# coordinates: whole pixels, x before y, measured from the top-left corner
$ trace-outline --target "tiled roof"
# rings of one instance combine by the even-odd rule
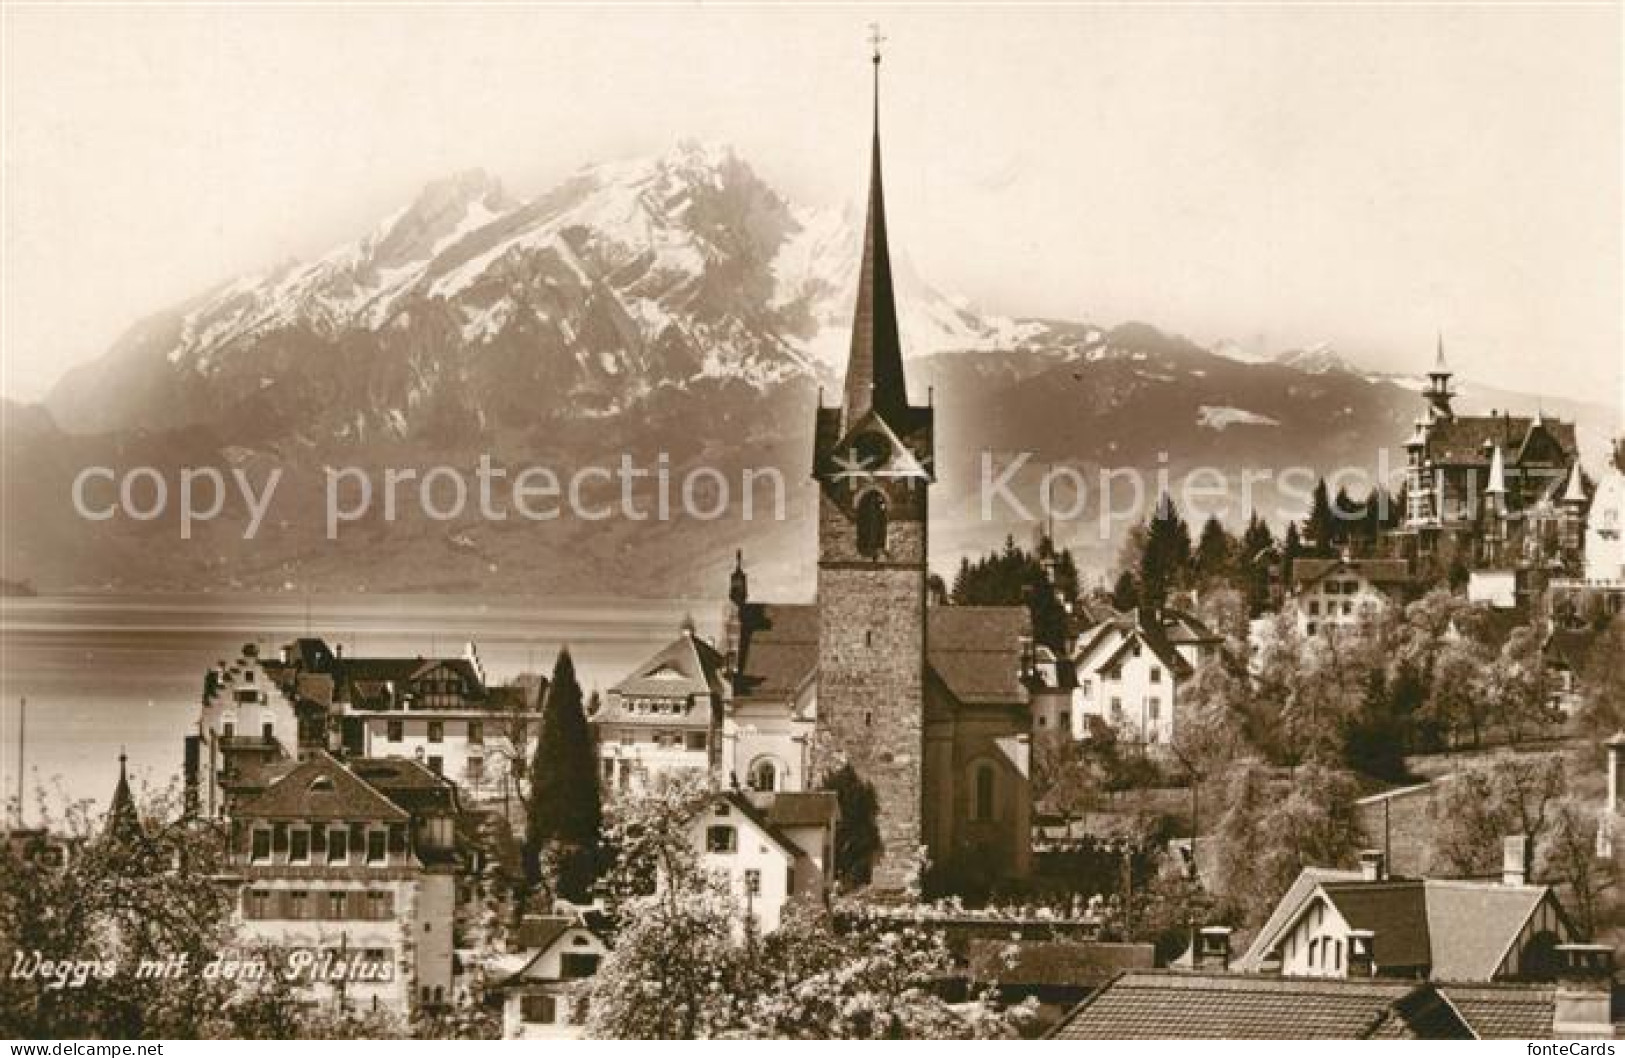
[[[724,692],[721,674],[723,660],[716,650],[703,640],[690,633],[685,633],[638,666],[632,674],[610,688],[611,695],[678,697]]]
[[[416,761],[403,758],[360,758],[350,761],[350,771],[412,815],[455,813],[458,809],[456,784]]]
[[[403,822],[409,819],[408,813],[382,793],[355,775],[327,753],[318,751],[258,794],[235,807],[233,814],[238,818],[280,820],[381,821]]]
[[[1427,454],[1437,463],[1488,467],[1494,446],[1499,446],[1508,465],[1517,466],[1525,460],[1535,420],[1529,417],[1493,415],[1489,416],[1459,416],[1432,424],[1428,433]],[[1571,462],[1578,454],[1574,424],[1543,418],[1540,429],[1551,438],[1566,456],[1563,462]]]
[[[1025,702],[1027,692],[1020,679],[1023,639],[1031,634],[1031,618],[1025,607],[932,606],[928,611],[927,648],[929,665],[943,685],[959,701],[966,704],[997,704]],[[816,675],[819,633],[819,612],[816,604],[789,605],[748,603],[742,620],[738,686],[740,697],[791,697]]]
[[[1375,959],[1379,968],[1424,968],[1433,981],[1487,982],[1493,979],[1521,930],[1544,901],[1552,898],[1549,886],[1509,886],[1496,881],[1398,879],[1370,882],[1361,880],[1358,872],[1305,868],[1236,965],[1239,970],[1254,971],[1306,909],[1314,892],[1324,892],[1352,928],[1373,930]]]
[[[1050,1035],[1057,1039],[1471,1039],[1470,1030],[1428,983],[1375,979],[1348,980],[1142,970],[1123,973],[1071,1012]]]
[[[742,696],[785,698],[795,695],[815,673],[818,656],[819,624],[817,605],[811,604],[748,603],[744,608],[741,623],[741,643],[738,662],[740,672],[737,678],[738,693]]]
[[[1361,871],[1310,866],[1303,868],[1254,938],[1250,947],[1233,965],[1242,972],[1258,972],[1264,959],[1277,944],[1281,935],[1297,918],[1301,910],[1324,882],[1356,880],[1361,877]]]
[[[1026,691],[1021,681],[1021,658],[1024,638],[1031,636],[1031,619],[1027,608],[1020,606],[1001,607],[937,606],[928,609],[927,650],[930,667],[959,702],[967,704],[994,704],[1026,702]]]
[[[523,919],[517,932],[516,942],[518,947],[527,951],[545,951],[574,924],[575,918],[565,915],[527,915]]]
[[[1439,991],[1456,1010],[1480,1039],[1553,1039],[1556,1003],[1556,987],[1543,984],[1486,984],[1472,985],[1447,983],[1439,985]]]
[[[838,805],[834,794],[826,791],[812,792],[782,792],[766,796],[765,815],[769,822],[778,827],[820,826],[833,826],[838,812]]]
[[[1098,987],[1125,970],[1150,969],[1154,966],[1155,950],[1151,944],[1023,940],[972,938],[967,946],[970,979],[978,983],[995,983],[1007,986],[1073,986],[1091,989]]]
[[[1401,968],[1428,968],[1433,961],[1424,883],[1413,878],[1376,882],[1355,881],[1322,883],[1321,889],[1351,928],[1371,930],[1374,934],[1373,953],[1378,970]]]
[[[1497,971],[1524,925],[1551,893],[1548,886],[1510,886],[1492,882],[1429,879],[1425,884],[1429,932],[1433,940],[1432,978],[1443,981],[1489,981]]]

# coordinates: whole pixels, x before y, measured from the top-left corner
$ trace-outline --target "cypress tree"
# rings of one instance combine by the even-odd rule
[[[550,854],[554,893],[570,901],[585,902],[596,879],[602,820],[596,753],[572,659],[567,647],[560,651],[547,694],[541,732],[532,764],[530,809],[527,824],[526,859],[527,876],[533,885],[542,880],[544,852]]]

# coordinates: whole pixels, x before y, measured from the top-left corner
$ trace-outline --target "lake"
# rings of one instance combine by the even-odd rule
[[[194,730],[204,674],[218,659],[231,658],[249,641],[272,653],[291,637],[312,634],[343,645],[349,655],[459,655],[474,641],[491,682],[504,682],[528,669],[549,674],[560,645],[569,644],[584,689],[605,688],[678,633],[684,614],[692,614],[702,634],[714,635],[720,626],[723,599],[641,600],[572,597],[547,600],[521,597],[230,595],[95,595],[0,599],[0,803],[16,796],[19,699],[26,698],[25,785],[28,819],[34,819],[36,782],[105,804],[115,784],[120,746],[128,752],[133,782],[164,786],[181,771],[183,737]]]

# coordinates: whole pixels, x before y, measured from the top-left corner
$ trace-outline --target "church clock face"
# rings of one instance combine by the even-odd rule
[[[887,463],[892,453],[892,447],[887,438],[876,432],[864,432],[854,439],[852,447],[856,462],[865,470],[877,470]]]

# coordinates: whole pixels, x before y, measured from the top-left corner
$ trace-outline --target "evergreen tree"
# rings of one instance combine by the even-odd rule
[[[1160,498],[1153,516],[1148,524],[1145,549],[1141,559],[1140,580],[1140,602],[1142,607],[1157,608],[1164,605],[1170,592],[1184,586],[1188,578],[1192,548],[1188,527],[1179,514],[1170,496],[1164,493]]]
[[[1280,549],[1280,576],[1282,585],[1289,590],[1291,585],[1293,562],[1304,554],[1304,549],[1301,543],[1297,522],[1290,522]]]
[[[1203,526],[1196,549],[1194,563],[1196,577],[1199,583],[1210,586],[1230,579],[1234,571],[1233,565],[1236,542],[1216,515],[1210,515]]]
[[[572,659],[566,646],[558,656],[547,695],[541,732],[532,766],[531,788],[526,847],[526,872],[533,885],[542,880],[545,859],[556,894],[574,902],[586,902],[597,874],[602,817],[596,753]]]
[[[1001,549],[974,561],[963,559],[951,593],[952,602],[958,605],[1000,606],[1027,605],[1032,617],[1035,641],[1058,650],[1064,649],[1068,623],[1064,601],[1077,598],[1077,571],[1075,562],[1069,551],[1056,549],[1048,536],[1039,539],[1031,553],[1008,537]]]
[[[1275,540],[1268,524],[1253,514],[1239,544],[1238,566],[1243,582],[1243,591],[1250,616],[1258,616],[1269,608],[1271,569],[1275,555]]]
[[[1111,595],[1111,606],[1122,612],[1128,612],[1138,608],[1140,600],[1139,587],[1132,571],[1125,569],[1119,574]]]
[[[1324,478],[1318,479],[1312,497],[1311,509],[1305,527],[1305,531],[1312,554],[1318,557],[1331,557],[1334,553],[1334,546],[1337,542],[1338,524],[1332,508]]]

